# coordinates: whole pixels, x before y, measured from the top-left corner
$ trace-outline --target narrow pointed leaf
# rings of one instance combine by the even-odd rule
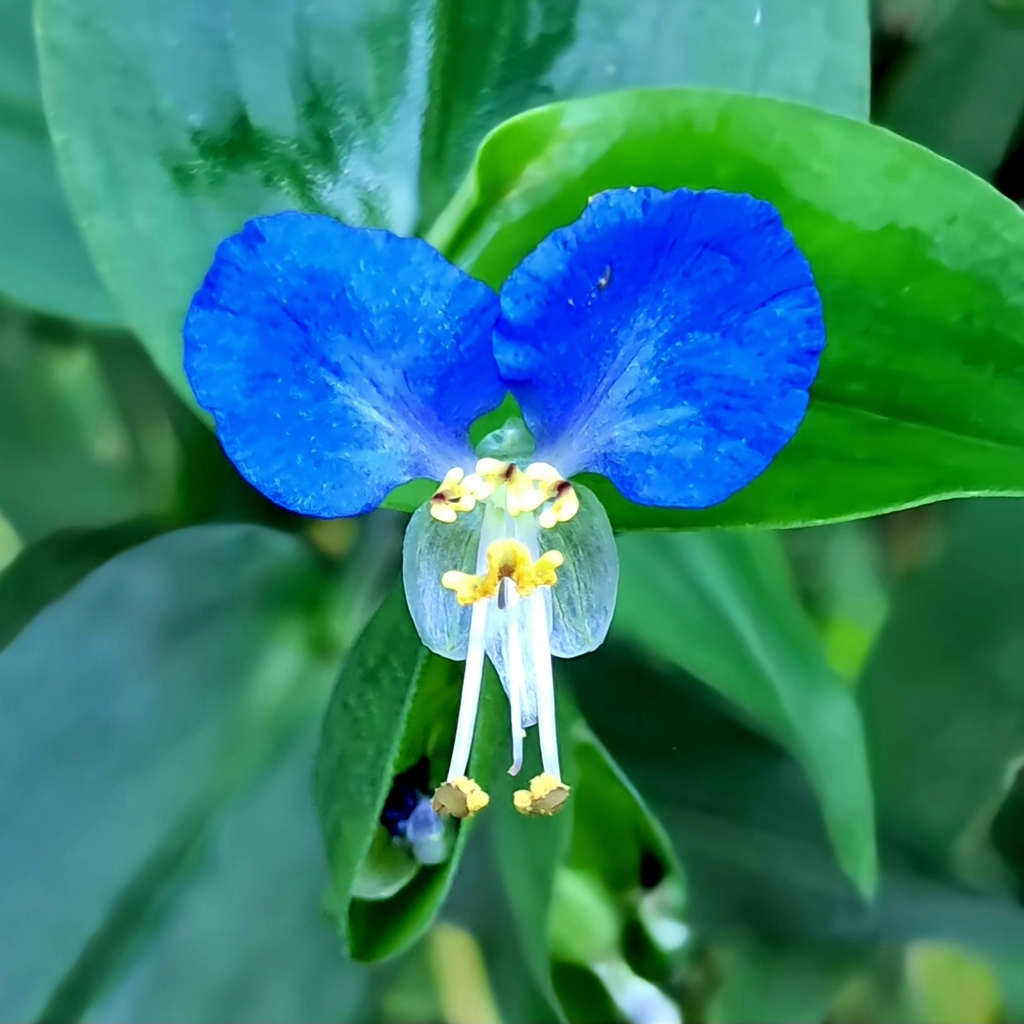
[[[687,670],[717,691],[791,752],[804,768],[815,790],[840,864],[864,896],[873,894],[877,873],[872,792],[861,718],[847,684],[828,666],[823,643],[797,600],[778,539],[770,534],[706,532],[673,536],[633,535],[620,538],[620,595],[612,634],[636,642],[653,654]]]

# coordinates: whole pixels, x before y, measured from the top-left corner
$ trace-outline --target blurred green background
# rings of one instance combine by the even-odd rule
[[[1024,439],[1024,229],[1016,203],[1024,202],[1024,5],[1014,0],[726,0],[35,0],[0,0],[0,1018],[11,1020],[514,1022],[1024,1022],[1024,502]],[[810,258],[825,297],[830,346],[806,427],[763,479],[716,511],[658,519],[604,490],[618,534],[623,577],[612,637],[599,652],[559,666],[560,728],[574,794],[566,814],[540,823],[511,814],[507,781],[443,867],[411,869],[384,895],[390,860],[376,820],[393,776],[452,739],[429,726],[457,697],[460,670],[421,651],[396,588],[406,502],[356,521],[308,522],[273,507],[239,478],[189,397],[181,369],[180,320],[219,240],[255,213],[299,207],[426,237],[493,285],[588,193],[635,176],[649,183],[747,187],[777,202]],[[501,698],[488,680],[480,731],[504,762]],[[483,137],[513,115],[558,100],[579,101],[567,115],[531,114]],[[682,86],[681,92],[589,99],[600,92]],[[933,151],[907,147],[867,121]]]

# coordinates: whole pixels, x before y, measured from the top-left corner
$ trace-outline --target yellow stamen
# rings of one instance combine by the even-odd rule
[[[541,501],[534,507],[538,507],[546,501],[552,502],[539,516],[540,525],[545,529],[553,529],[557,524],[568,522],[578,513],[580,505],[578,497],[570,482],[564,479],[552,465],[545,463],[532,463],[525,471],[525,475],[540,485]]]
[[[542,511],[539,517],[540,526],[545,529],[553,529],[557,524],[567,522],[574,518],[580,507],[579,499],[572,485],[568,481],[562,480],[554,487],[554,499],[550,505]]]
[[[473,475],[466,477],[462,469],[456,466],[446,474],[438,490],[431,498],[430,513],[433,518],[444,523],[455,523],[458,513],[472,512],[479,497],[475,492],[476,480]]]
[[[509,578],[515,583],[519,597],[528,597],[540,586],[554,586],[557,582],[557,569],[565,562],[562,553],[556,550],[546,552],[534,562],[525,545],[518,541],[507,539],[492,542],[486,552],[487,574],[479,576],[453,570],[444,573],[441,579],[442,586],[454,592],[460,605],[470,605],[484,599],[496,597],[502,579]]]
[[[474,780],[463,776],[446,782],[437,788],[432,799],[432,806],[437,813],[461,819],[470,818],[489,804],[489,796]]]
[[[570,788],[560,780],[549,774],[544,773],[531,780],[529,790],[519,790],[514,793],[514,806],[522,815],[551,816],[559,811],[569,796]]]

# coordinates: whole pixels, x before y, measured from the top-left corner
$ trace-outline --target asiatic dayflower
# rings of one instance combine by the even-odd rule
[[[489,800],[467,772],[486,656],[494,664],[509,700],[513,775],[521,768],[525,729],[537,724],[543,772],[514,797],[522,813],[553,814],[568,797],[558,758],[552,657],[576,657],[602,644],[614,610],[618,566],[611,525],[595,495],[573,480],[581,471],[602,474],[631,502],[692,510],[717,505],[761,474],[794,433],[804,416],[825,338],[821,305],[810,267],[772,205],[738,193],[642,188],[609,191],[594,198],[577,222],[553,232],[511,272],[499,295],[451,264],[424,241],[344,225],[326,216],[288,213],[254,219],[221,244],[185,323],[185,369],[199,403],[213,415],[223,447],[244,476],[268,497],[293,512],[322,517],[357,516],[378,506],[395,487],[419,477],[440,481],[435,494],[410,518],[404,547],[403,574],[409,609],[423,643],[438,655],[465,662],[463,690],[449,774],[432,798],[435,810],[465,818]],[[501,404],[510,391],[523,414],[470,449],[469,425]]]

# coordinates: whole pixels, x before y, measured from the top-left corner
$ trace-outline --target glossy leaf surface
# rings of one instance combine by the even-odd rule
[[[703,511],[684,513],[630,505],[605,484],[590,480],[617,528],[759,525],[788,526],[860,516],[955,495],[1024,493],[1024,212],[969,173],[878,128],[772,100],[700,90],[614,93],[530,112],[501,126],[487,138],[462,189],[429,235],[434,242],[469,271],[496,286],[550,230],[575,220],[591,195],[608,188],[630,186],[714,188],[747,193],[774,203],[810,262],[824,303],[827,343],[808,414],[797,435],[762,476],[723,504]]]
[[[32,0],[10,0],[0,8],[0,239],[0,292],[22,304],[50,313],[100,323],[117,323],[118,315],[88,256],[78,230],[70,214],[58,176],[42,105],[32,25]]]
[[[39,9],[41,54],[49,115],[72,202],[105,280],[163,371],[182,389],[180,327],[190,298],[212,258],[215,245],[253,215],[291,208],[330,212],[353,224],[377,224],[408,234],[431,222],[453,191],[481,137],[504,118],[551,99],[638,85],[711,84],[812,101],[860,118],[867,114],[867,6],[864,0],[826,0],[809,12],[802,0],[660,0],[504,1],[484,7],[447,0],[389,3],[373,0],[238,6],[225,0],[181,0],[165,5],[141,0],[103,0],[86,10],[72,0],[46,0]]]
[[[338,614],[313,556],[296,538],[257,527],[215,526],[176,531],[113,558],[41,613],[0,653],[2,856],[0,947],[5,966],[0,985],[1,1014],[12,1019],[76,1019],[128,961],[169,896],[176,880],[193,865],[207,826],[224,799],[250,778],[282,741],[322,705],[338,653],[337,641],[317,627],[326,606]]]
[[[824,646],[797,600],[779,541],[771,534],[708,532],[673,536],[635,535],[620,538],[620,593],[612,634],[640,644],[649,652],[689,671],[721,694],[791,752],[805,770],[817,794],[840,865],[865,895],[872,893],[877,878],[872,793],[860,714],[845,683],[827,664]]]

